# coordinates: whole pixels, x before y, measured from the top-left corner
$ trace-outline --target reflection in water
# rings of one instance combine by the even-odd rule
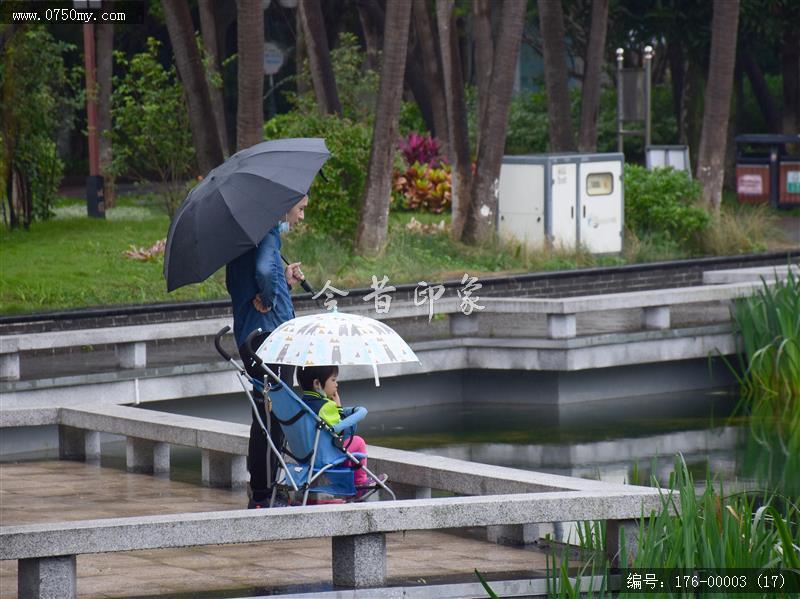
[[[439,393],[430,398],[415,396],[413,404],[391,410],[392,402],[380,402],[384,389],[367,388],[373,394],[349,393],[368,405],[370,413],[358,430],[370,444],[417,451],[478,462],[616,482],[629,481],[635,464],[643,481],[648,480],[650,470],[663,482],[667,481],[675,453],[681,452],[693,470],[703,479],[707,463],[713,472],[728,480],[736,477],[737,447],[742,444],[740,430],[727,422],[736,402],[736,395],[729,390],[661,394],[560,405],[501,402],[497,397],[485,402],[476,397],[461,397],[459,402],[433,404],[434,398],[448,397]],[[198,398],[160,403],[154,406],[161,410],[246,423],[251,421],[244,396],[237,395],[223,398]],[[506,397],[517,400],[522,394],[511,389]]]

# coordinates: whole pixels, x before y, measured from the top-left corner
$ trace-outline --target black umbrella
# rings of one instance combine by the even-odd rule
[[[299,138],[262,142],[235,154],[208,174],[204,180],[191,191],[179,208],[172,222],[166,242],[164,272],[168,292],[191,283],[200,282],[259,243],[270,229],[307,193],[315,176],[330,155],[323,138]]]

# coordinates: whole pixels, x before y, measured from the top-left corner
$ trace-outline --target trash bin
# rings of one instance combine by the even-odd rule
[[[761,204],[767,203],[778,208],[790,208],[800,204],[800,135],[781,135],[754,134],[737,136],[736,184],[738,203]]]

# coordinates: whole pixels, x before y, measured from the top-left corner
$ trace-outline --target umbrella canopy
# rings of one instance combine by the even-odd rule
[[[379,382],[376,365],[419,361],[409,346],[392,328],[381,322],[364,316],[333,311],[299,317],[281,324],[262,344],[256,352],[264,362],[302,366],[323,365],[369,365],[373,367],[377,386]]]
[[[187,284],[202,281],[226,264],[258,244],[266,234],[299,201],[307,194],[315,176],[330,155],[322,138],[299,138],[262,142],[235,154],[222,164],[211,171],[188,195],[179,208],[172,222],[166,242],[164,271],[168,292]]]

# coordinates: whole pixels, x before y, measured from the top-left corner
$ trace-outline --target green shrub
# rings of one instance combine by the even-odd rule
[[[640,238],[647,237],[663,239],[667,245],[674,243],[685,249],[696,251],[701,244],[700,234],[710,225],[710,215],[696,204],[700,197],[700,184],[691,179],[687,173],[669,168],[649,170],[637,165],[626,164],[624,177],[625,199],[625,224]]]
[[[355,35],[348,32],[341,32],[336,47],[331,50],[330,56],[343,116],[352,120],[370,124],[373,118],[379,80],[379,74],[370,69],[364,68],[364,54]],[[319,112],[313,86],[308,60],[304,60],[297,78],[309,91],[301,95],[291,92],[285,92],[284,97],[301,113],[310,114]]]
[[[21,188],[18,203],[14,208],[16,219],[27,228],[33,220],[47,220],[51,215],[51,207],[63,174],[63,163],[57,154],[55,141],[59,130],[71,127],[75,108],[81,97],[76,79],[77,71],[68,72],[64,64],[64,55],[74,49],[73,45],[57,41],[43,26],[16,30],[7,41],[0,64],[0,84],[3,127],[0,135],[3,151],[0,155],[0,171],[4,183],[0,187],[0,199],[7,201],[7,185],[12,167],[17,174]],[[2,135],[9,135],[9,139],[2,140]],[[8,206],[9,221],[12,207]]]
[[[115,77],[112,95],[112,115],[114,122],[112,137],[114,149],[111,172],[115,175],[128,175],[144,181],[154,177],[166,185],[167,190],[163,196],[167,213],[172,216],[187,193],[185,180],[194,165],[195,151],[191,136],[188,113],[182,85],[178,79],[174,64],[166,70],[159,60],[159,41],[148,37],[146,50],[129,59],[120,51],[114,53],[115,62],[124,74],[120,77]]]
[[[266,140],[297,137],[323,137],[332,155],[322,170],[322,175],[316,178],[309,193],[311,200],[306,212],[309,225],[317,230],[332,234],[349,243],[353,240],[358,221],[360,202],[363,195],[371,145],[371,129],[366,125],[343,118],[321,115],[317,113],[303,114],[293,112],[275,116],[264,124],[264,136]]]

